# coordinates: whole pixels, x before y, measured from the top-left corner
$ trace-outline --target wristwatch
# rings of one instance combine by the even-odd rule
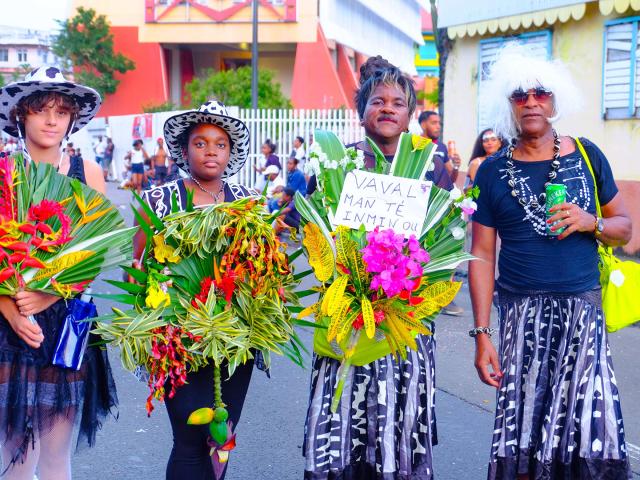
[[[604,223],[603,218],[596,216],[594,232],[595,236],[598,237],[603,233],[605,227]]]

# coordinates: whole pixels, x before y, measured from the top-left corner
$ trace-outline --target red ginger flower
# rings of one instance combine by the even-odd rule
[[[70,241],[71,223],[71,218],[64,214],[64,208],[62,204],[58,202],[45,199],[30,208],[27,217],[29,221],[36,221],[36,230],[51,238],[46,238],[41,242],[39,242],[38,248],[46,249],[52,246],[56,246],[61,245]],[[61,226],[57,232],[53,232],[50,226],[44,224],[45,221],[57,216]]]

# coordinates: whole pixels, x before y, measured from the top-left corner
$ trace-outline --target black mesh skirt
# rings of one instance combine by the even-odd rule
[[[93,446],[97,431],[108,414],[115,414],[117,403],[116,389],[106,351],[96,346],[89,346],[86,350],[80,371],[55,366],[51,364],[60,328],[66,315],[66,303],[62,299],[35,317],[44,334],[44,340],[39,349],[32,349],[16,335],[5,318],[0,315],[0,443],[16,447],[13,462],[20,461],[32,442],[45,434],[60,419],[74,422],[78,427],[77,447],[84,445]],[[97,338],[91,337],[88,344],[96,343]]]

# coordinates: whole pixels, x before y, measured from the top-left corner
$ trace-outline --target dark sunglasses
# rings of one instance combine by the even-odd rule
[[[549,100],[553,94],[551,91],[546,89],[542,87],[538,87],[529,91],[525,91],[521,89],[516,90],[511,94],[510,98],[513,103],[519,106],[522,106],[526,104],[530,95],[533,95],[534,99],[539,102],[543,102]]]

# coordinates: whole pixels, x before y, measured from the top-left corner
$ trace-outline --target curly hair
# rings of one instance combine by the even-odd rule
[[[409,111],[409,117],[413,114],[416,108],[416,95],[412,80],[393,65],[385,59],[380,56],[376,56],[368,59],[360,68],[360,87],[356,93],[355,98],[357,110],[360,118],[363,119],[366,106],[370,96],[377,87],[382,84],[397,87],[404,93]]]
[[[9,118],[13,125],[17,127],[16,118],[17,118],[21,128],[23,128],[25,119],[28,114],[34,113],[52,103],[57,107],[68,111],[71,115],[70,128],[75,120],[79,111],[79,107],[75,101],[71,96],[57,92],[52,92],[40,91],[27,96],[19,101],[10,111]]]

